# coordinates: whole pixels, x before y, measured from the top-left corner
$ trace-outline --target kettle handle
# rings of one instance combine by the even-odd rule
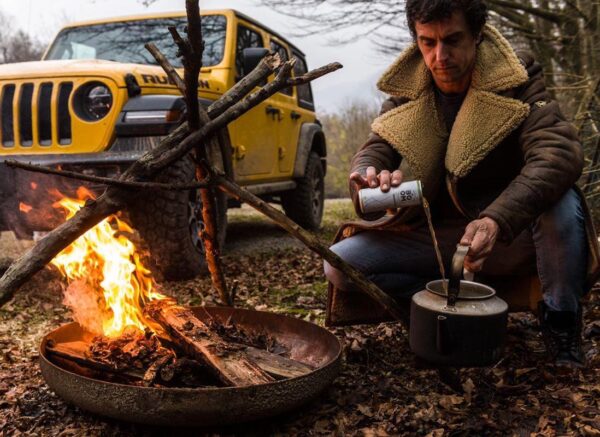
[[[453,255],[450,274],[448,282],[447,299],[447,306],[451,307],[455,306],[456,301],[458,297],[460,289],[460,282],[462,278],[464,265],[464,260],[469,250],[470,246],[462,245],[458,244],[456,252]]]

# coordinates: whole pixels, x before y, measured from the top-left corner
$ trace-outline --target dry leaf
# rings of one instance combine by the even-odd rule
[[[468,404],[470,404],[472,400],[472,394],[475,388],[475,385],[470,377],[462,384],[463,391],[464,389],[465,396],[464,396],[467,403]]]
[[[451,410],[457,405],[461,405],[464,401],[464,397],[455,395],[445,395],[440,397],[439,403],[441,407],[447,410]]]
[[[359,404],[357,407],[358,410],[364,415],[368,417],[372,417],[373,415],[371,408],[368,406],[363,404]]]

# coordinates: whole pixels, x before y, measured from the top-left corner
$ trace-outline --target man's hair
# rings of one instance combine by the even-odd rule
[[[416,38],[415,22],[427,23],[449,18],[455,10],[464,12],[471,34],[475,37],[479,35],[486,22],[488,14],[488,8],[482,0],[407,0],[406,5],[406,11],[408,26],[412,36]]]

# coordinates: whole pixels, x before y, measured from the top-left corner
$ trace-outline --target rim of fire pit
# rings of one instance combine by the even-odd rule
[[[301,406],[317,396],[334,381],[341,367],[342,346],[337,337],[326,329],[315,324],[280,314],[245,309],[222,307],[190,307],[195,311],[202,311],[225,320],[229,319],[243,328],[247,324],[240,322],[239,317],[256,317],[256,328],[262,327],[261,322],[280,322],[279,327],[286,327],[288,331],[281,331],[274,338],[285,346],[282,336],[289,336],[289,340],[302,335],[304,330],[305,341],[315,342],[314,346],[327,347],[327,353],[323,355],[324,362],[307,374],[274,382],[240,387],[204,387],[200,388],[170,387],[145,387],[100,380],[72,372],[51,361],[46,352],[46,345],[49,340],[65,332],[82,329],[75,321],[64,325],[45,335],[40,345],[40,365],[44,379],[50,388],[65,401],[93,413],[125,421],[153,425],[182,426],[203,426],[232,425],[272,417]],[[310,338],[311,331],[317,338]]]

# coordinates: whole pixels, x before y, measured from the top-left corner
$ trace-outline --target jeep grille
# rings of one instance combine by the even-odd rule
[[[35,146],[49,147],[54,144],[65,145],[71,144],[72,140],[71,117],[69,111],[69,99],[73,89],[73,82],[60,82],[56,83],[48,82],[36,83],[28,82],[20,83],[6,83],[2,85],[1,90],[0,143],[5,150],[17,146],[28,148]]]

